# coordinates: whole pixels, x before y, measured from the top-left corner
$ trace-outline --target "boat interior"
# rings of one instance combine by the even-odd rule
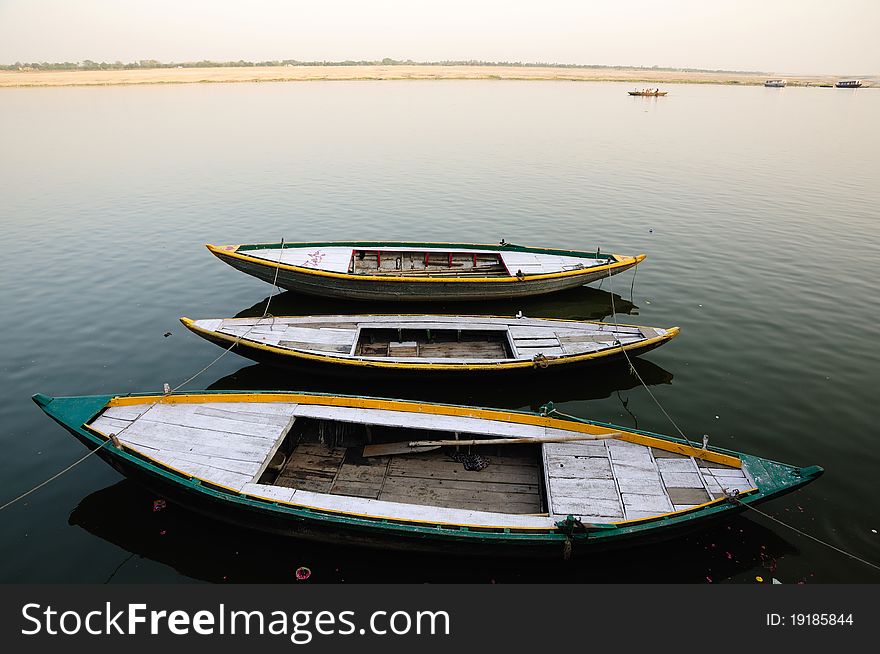
[[[616,261],[614,255],[573,253],[564,255],[527,251],[448,247],[431,249],[421,247],[358,248],[340,245],[321,246],[294,246],[279,248],[247,246],[241,253],[271,262],[328,271],[360,275],[397,277],[401,276],[454,277],[503,277],[555,273],[585,269]]]
[[[506,276],[510,274],[499,254],[491,252],[433,251],[353,250],[350,272],[356,274],[375,275],[380,274],[415,276],[421,275],[440,276],[444,275],[483,276]]]
[[[565,440],[584,433],[561,428],[463,415],[311,403],[229,401],[225,402],[137,404],[110,406],[89,427],[106,436],[114,433],[123,445],[179,472],[235,492],[325,510],[334,510],[399,519],[437,520],[478,526],[504,524],[513,528],[552,526],[554,520],[571,514],[592,522],[610,522],[645,518],[684,509],[721,497],[724,489],[749,490],[755,483],[746,469],[710,458],[680,454],[656,441],[649,445],[623,440],[616,431],[598,440]],[[535,442],[474,445],[466,441],[501,438]],[[410,449],[409,442],[433,440],[435,449]]]
[[[315,419],[297,420],[281,443],[258,483],[336,495],[353,496],[394,502],[505,513],[534,514],[547,512],[546,501],[542,493],[541,454],[539,444],[530,444],[513,446],[445,447],[430,451],[381,456],[362,456],[367,444],[407,443],[411,441],[454,439],[461,435],[432,430],[359,424]],[[456,460],[456,454],[461,458],[478,455],[490,464],[481,471],[467,470],[462,462]]]
[[[666,335],[669,330],[602,323],[558,321],[524,318],[433,316],[366,316],[348,316],[206,319],[194,321],[198,328],[286,349],[373,360],[406,361],[416,359],[431,362],[498,362],[530,359],[539,355],[557,357],[595,352]]]
[[[354,352],[354,356],[395,358],[399,357],[465,359],[514,359],[506,329],[483,330],[477,329],[384,328],[362,328]]]

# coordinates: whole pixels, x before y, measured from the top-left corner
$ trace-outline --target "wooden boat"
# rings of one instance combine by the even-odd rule
[[[199,320],[181,318],[181,322],[194,333],[225,348],[232,346],[237,353],[261,362],[302,366],[310,364],[347,371],[399,374],[409,372],[450,374],[545,369],[603,361],[622,354],[624,348],[631,357],[646,352],[667,342],[678,334],[679,328],[664,329],[593,322],[517,317],[426,315],[336,315],[253,318],[222,318]]]
[[[807,484],[823,472],[818,466],[801,468],[715,447],[699,447],[671,437],[563,416],[550,404],[537,413],[346,396],[283,392],[199,392],[174,395],[83,396],[54,398],[39,394],[32,399],[52,418],[114,468],[174,502],[223,521],[264,531],[326,542],[439,553],[565,556],[589,547],[611,547],[672,536]]]
[[[784,88],[787,84],[786,80],[782,79],[776,79],[774,80],[766,80],[764,83],[764,87],[775,88]]]
[[[667,95],[668,91],[629,91],[629,96],[652,97],[659,97]]]
[[[835,87],[840,88],[858,88],[862,86],[862,82],[859,80],[841,80],[835,83]]]
[[[453,244],[394,242],[323,242],[206,246],[219,259],[242,271],[286,289],[313,295],[361,300],[412,301],[505,299],[545,294],[577,287],[632,268],[644,259],[645,255],[631,256],[527,247],[503,243],[499,245]]]

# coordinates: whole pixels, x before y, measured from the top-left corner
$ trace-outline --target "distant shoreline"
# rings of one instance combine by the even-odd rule
[[[753,73],[655,70],[639,68],[586,68],[525,66],[435,65],[363,65],[287,66],[129,69],[115,70],[0,70],[0,87],[118,86],[122,85],[215,83],[337,81],[395,80],[495,80],[625,82],[637,85],[656,85],[685,83],[696,84],[761,85],[770,75]],[[787,76],[788,86],[815,86],[821,84],[832,84],[841,77],[816,75],[812,76]],[[864,79],[865,86],[877,86],[879,79]]]

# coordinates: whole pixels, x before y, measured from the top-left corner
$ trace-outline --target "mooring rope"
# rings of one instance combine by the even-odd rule
[[[629,366],[631,371],[636,377],[648,393],[651,398],[677,431],[682,438],[692,447],[696,447],[694,443],[689,439],[675,421],[658,400],[643,379],[635,367],[619,337],[619,328],[614,299],[612,276],[611,268],[608,272],[609,284],[609,291],[611,298],[612,316],[616,330],[618,330],[617,343]],[[634,270],[633,285],[635,278],[635,272]]]
[[[14,504],[59,477],[87,459],[112,440],[109,439],[73,463],[59,472],[27,491],[15,498],[0,506],[1,511]]]
[[[852,559],[880,571],[880,566],[842,549],[762,511],[751,505],[740,500],[736,495],[724,489],[728,499],[767,518],[788,529]],[[679,427],[652,392],[637,371],[622,344],[618,339],[621,350],[630,366],[630,370],[634,373],[645,389],[663,413],[669,420],[685,441],[693,447],[695,447]],[[615,327],[618,327],[614,301],[610,269],[609,271],[609,287],[611,295],[612,313]],[[634,272],[633,283],[635,278]]]
[[[283,257],[284,240],[282,236],[280,246],[279,257],[272,282],[276,289],[277,293],[268,297],[262,316],[247,330],[235,339],[235,341],[218,356],[206,366],[187,379],[168,391],[163,393],[162,398],[171,396],[181,388],[198,377],[209,369],[223,358],[269,315],[269,308],[274,297],[282,292],[277,284],[278,274]],[[135,422],[134,420],[119,431],[111,435],[112,437],[64,469],[15,498],[0,506],[1,511],[14,504],[67,472],[90,457],[108,444],[112,442]],[[150,405],[137,417],[140,419],[161,402],[161,398],[149,404]]]
[[[728,499],[740,505],[753,511],[770,520],[822,545],[861,563],[880,571],[880,565],[871,562],[851,553],[808,533],[773,516],[751,505],[744,502],[735,496],[728,495]]]

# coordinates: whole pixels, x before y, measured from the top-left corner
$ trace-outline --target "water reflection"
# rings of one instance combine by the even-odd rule
[[[632,581],[694,583],[729,580],[748,572],[770,579],[777,560],[797,551],[793,545],[770,530],[741,516],[697,533],[664,543],[578,557],[567,563],[561,560],[535,563],[513,559],[470,559],[417,555],[396,554],[390,559],[386,553],[313,544],[245,529],[217,522],[170,503],[163,511],[153,512],[154,495],[133,481],[124,480],[84,497],[70,514],[68,522],[137,556],[165,565],[190,578],[214,582],[295,583],[295,568],[304,565],[312,569],[311,583],[363,582],[453,583],[458,582],[609,582]],[[107,582],[132,558],[121,557],[106,569]]]
[[[262,315],[270,298],[270,313],[275,316],[300,315],[354,314],[358,313],[451,314],[514,316],[521,310],[526,316],[586,320],[603,320],[613,315],[612,309],[619,314],[638,315],[638,308],[630,300],[597,288],[586,286],[551,295],[511,300],[496,300],[481,302],[440,303],[434,302],[393,303],[387,302],[358,302],[304,295],[288,291],[269,297],[238,313],[235,317],[250,317]],[[197,316],[207,318],[220,316]]]
[[[548,401],[559,403],[567,401],[605,399],[618,392],[633,389],[641,384],[625,363],[612,361],[591,367],[588,371],[568,370],[555,371],[534,381],[499,378],[487,384],[485,378],[480,382],[471,384],[446,380],[434,380],[426,377],[415,382],[389,379],[364,381],[356,376],[303,374],[263,364],[250,365],[217,380],[207,390],[290,390],[359,395],[505,408],[510,409],[525,408],[536,410]],[[648,386],[672,383],[673,374],[648,360],[638,358],[633,360],[634,367]]]

